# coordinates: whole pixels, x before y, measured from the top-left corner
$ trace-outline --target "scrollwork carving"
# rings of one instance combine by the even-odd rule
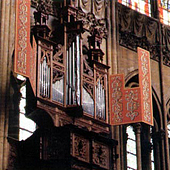
[[[88,60],[88,56],[86,55],[83,56],[83,61],[84,67],[83,72],[87,74],[92,77],[93,77],[94,73],[93,75],[93,70],[92,69],[89,65],[87,61]]]
[[[84,29],[89,31],[92,36],[94,33],[95,32],[99,33],[97,34],[100,35],[101,39],[106,37],[107,35],[106,20],[104,19],[97,19],[93,13],[88,13],[86,14],[82,12],[79,12],[77,18],[77,19],[82,21],[83,25],[83,27]]]
[[[93,100],[94,96],[94,85],[86,82],[85,83],[84,81],[83,86],[87,91],[90,95]]]
[[[87,162],[89,162],[89,144],[88,140],[79,136],[75,135],[74,136],[74,156],[78,157],[78,158],[83,160]]]
[[[53,83],[55,83],[57,81],[61,80],[63,78],[64,74],[63,72],[57,71],[58,70],[53,69]]]
[[[63,55],[62,55],[64,50],[64,46],[61,45],[61,44],[57,44],[59,45],[57,46],[55,52],[54,50],[53,61],[56,61],[60,63],[63,63]]]
[[[56,9],[54,6],[55,6],[55,2],[54,4],[53,0],[31,0],[31,5],[37,9],[37,11],[40,11],[46,14],[56,14],[55,8]]]
[[[100,144],[102,143],[93,142],[93,163],[97,164],[98,165],[106,168],[108,167],[109,157],[109,150],[107,146]]]

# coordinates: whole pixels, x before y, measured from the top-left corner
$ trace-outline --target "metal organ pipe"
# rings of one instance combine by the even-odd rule
[[[43,65],[43,85],[42,83],[43,87],[43,91],[42,94],[43,92],[43,97],[45,97],[45,60],[44,58]]]
[[[71,63],[72,51],[70,46],[69,48],[69,104],[71,104],[71,84],[72,74],[71,69],[72,61]]]
[[[42,63],[40,61],[40,82],[39,86],[40,90],[40,95],[42,95]]]
[[[76,46],[77,56],[77,91],[75,92],[77,92],[76,96],[77,104],[80,104],[80,38],[78,35],[76,38],[76,42],[77,48]]]
[[[67,104],[71,104],[80,103],[80,42],[79,44],[80,39],[78,35],[75,40],[71,45],[67,51]]]
[[[73,66],[72,69],[72,74],[73,76],[72,79],[73,77],[72,82],[72,93],[73,103],[75,103],[75,76],[76,78],[75,73],[75,42],[73,42],[72,47],[72,53],[73,51],[72,60],[73,65],[72,63]]]
[[[47,59],[45,56],[42,63],[40,63],[40,94],[41,96],[49,98],[50,96],[50,67],[48,66]]]
[[[67,93],[66,98],[67,103],[68,105],[69,95],[68,97],[69,87],[69,79],[68,81],[69,73],[69,66],[68,68],[69,64],[69,59],[68,61],[69,57],[69,52],[67,50],[67,75],[66,88]]]

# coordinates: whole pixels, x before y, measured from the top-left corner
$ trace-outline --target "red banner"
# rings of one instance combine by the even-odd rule
[[[115,75],[111,75],[110,78],[110,102],[111,118],[111,124],[117,124],[122,123],[123,119],[123,96],[124,82],[124,78],[122,74],[118,75],[119,74]]]
[[[33,40],[32,45],[30,59],[30,75],[29,77],[32,88],[35,96],[36,96],[36,69],[37,55],[37,44],[33,35]]]
[[[147,51],[141,48],[138,48],[137,51],[138,51],[138,55],[139,71],[139,84],[142,101],[141,99],[141,108],[142,116],[142,121],[151,125],[153,125],[153,121],[152,106],[152,97],[151,82],[150,65],[150,53]]]
[[[123,74],[113,75],[110,76],[110,121],[111,125],[118,125],[142,122],[152,125],[153,125],[152,101],[151,81],[150,68],[150,56],[149,52],[140,48],[138,48],[138,53],[139,75],[139,87],[133,88],[125,88],[124,85],[124,81]]]
[[[139,122],[140,122],[142,118],[141,111],[141,101],[140,88],[138,87],[134,88],[130,88],[124,89],[123,102],[123,124],[128,124],[134,122],[132,123]]]
[[[16,26],[15,45],[15,52],[14,71],[17,73],[27,77],[29,76],[29,72],[30,52],[31,51],[30,44],[30,6],[31,4],[30,0],[16,0]]]

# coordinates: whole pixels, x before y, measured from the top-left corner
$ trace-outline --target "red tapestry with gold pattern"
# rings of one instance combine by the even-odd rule
[[[15,46],[15,54],[14,71],[17,73],[27,77],[29,76],[29,70],[30,52],[31,51],[30,44],[30,0],[16,0],[16,27]]]
[[[152,101],[151,81],[150,68],[150,56],[149,52],[143,49],[139,48],[138,49],[138,53],[139,75],[139,87],[133,88],[125,88],[124,85],[124,78],[123,74],[113,75],[110,76],[110,121],[111,125],[118,125],[142,122],[152,125],[153,125]]]
[[[110,78],[110,107],[111,105],[110,109],[112,114],[111,117],[111,124],[117,124],[122,123],[123,119],[123,102],[122,98],[123,98],[124,80],[124,76],[122,74],[120,74],[115,75],[111,75]]]
[[[150,65],[150,53],[147,51],[143,49],[138,47],[137,52],[138,50],[138,54],[139,72],[139,83],[141,96],[142,100],[141,101],[141,105],[142,119],[143,122],[153,125],[152,105],[152,97],[151,82]]]
[[[123,124],[133,123],[138,122],[140,122],[142,118],[141,111],[141,101],[140,88],[138,87],[134,88],[130,88],[124,89],[123,102]]]
[[[36,65],[37,59],[36,61],[37,57],[37,44],[35,39],[33,35],[33,40],[31,49],[30,62],[30,74],[29,78],[34,94],[35,96],[36,94]]]

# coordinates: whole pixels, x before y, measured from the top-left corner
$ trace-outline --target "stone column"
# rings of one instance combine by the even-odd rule
[[[110,32],[110,40],[108,46],[109,51],[108,56],[110,55],[111,57],[108,58],[108,65],[111,66],[111,69],[109,69],[109,74],[116,74],[118,73],[118,69],[117,58],[118,57],[117,50],[117,45],[118,43],[116,38],[118,33],[117,32],[117,27],[116,22],[118,21],[117,18],[116,0],[112,0],[111,2],[110,0],[110,16],[108,16],[107,15],[108,21],[110,17],[111,18],[110,23],[109,23],[111,27],[109,34]],[[117,154],[120,155],[121,155],[121,143],[120,138],[121,130],[120,132],[121,127],[119,126],[112,126],[112,134],[113,138],[117,140],[118,141],[117,150]],[[120,156],[117,160],[117,169],[122,169],[121,162],[121,158]]]
[[[164,170],[168,170],[168,168],[166,168],[166,160],[167,158],[165,156],[165,140],[164,142],[165,136],[165,131],[164,130],[160,130],[159,134],[161,142],[162,156],[161,154],[162,165],[162,169]],[[169,166],[168,164],[167,166]]]
[[[9,116],[8,118],[9,113],[11,96],[10,95],[10,75],[12,68],[12,56],[14,48],[14,44],[15,26],[15,0],[1,0],[0,5],[1,14],[0,21],[0,169],[3,170],[7,169],[8,157],[8,144],[7,140],[8,132],[8,122]]]
[[[141,124],[139,123],[134,126],[134,130],[136,135],[136,144],[137,158],[137,168],[138,170],[142,170],[142,166],[141,153]]]

